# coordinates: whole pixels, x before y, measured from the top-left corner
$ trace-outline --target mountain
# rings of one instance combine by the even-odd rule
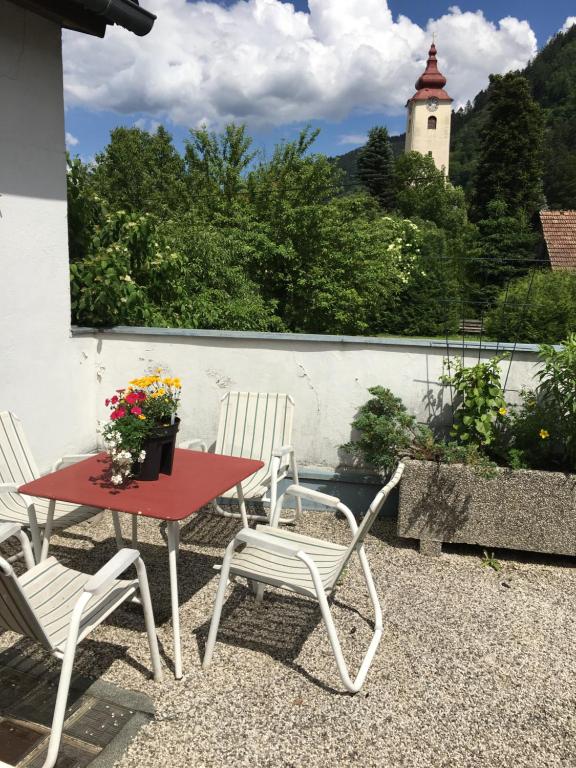
[[[566,32],[555,35],[521,73],[529,80],[535,100],[544,108],[546,118],[546,132],[544,156],[544,188],[548,206],[553,209],[576,209],[576,24]],[[450,178],[453,183],[462,186],[469,195],[472,189],[474,172],[479,156],[481,130],[487,119],[490,97],[490,87],[477,95],[473,102],[453,113],[452,122],[452,140],[450,166]],[[345,172],[345,187],[357,186],[356,162],[360,147],[334,159]],[[404,145],[404,135],[391,137],[395,154],[402,152]]]

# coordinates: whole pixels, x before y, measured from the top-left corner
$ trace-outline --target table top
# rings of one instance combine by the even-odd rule
[[[130,480],[125,486],[117,487],[110,482],[111,471],[109,457],[105,452],[27,483],[19,488],[20,492],[27,495],[117,511],[126,512],[168,521],[182,520],[198,510],[264,466],[262,461],[176,448],[172,475],[160,475],[158,480],[150,481]]]

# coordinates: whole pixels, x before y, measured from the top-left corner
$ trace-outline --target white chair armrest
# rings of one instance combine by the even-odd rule
[[[9,493],[19,493],[18,488],[18,484],[14,483],[0,483],[0,494]]]
[[[291,485],[286,489],[285,494],[307,499],[335,509],[341,504],[340,500],[336,497],[298,485]]]
[[[53,473],[64,466],[68,466],[78,462],[79,461],[96,456],[98,453],[90,453],[86,454],[72,454],[63,456],[56,461],[52,466],[51,470]]]
[[[204,440],[198,439],[192,439],[179,443],[178,447],[184,449],[190,450],[194,446],[198,446],[202,452],[207,452],[207,445]]]
[[[273,456],[280,458],[287,455],[294,453],[294,447],[291,445],[286,445],[280,447],[273,450],[272,455]]]
[[[20,541],[22,548],[23,554],[27,569],[34,567],[34,558],[29,539],[19,524],[10,522],[2,522],[0,525],[0,543],[1,543],[12,537],[17,537]]]
[[[20,525],[15,523],[7,522],[2,522],[0,525],[0,543],[5,541],[10,538],[14,536],[19,536],[21,529]]]
[[[84,592],[94,595],[98,595],[112,583],[121,574],[129,567],[139,559],[140,555],[139,550],[124,548],[119,551],[95,574],[87,581],[84,587]]]
[[[301,550],[301,546],[295,544],[291,545],[287,542],[280,543],[277,537],[268,535],[260,531],[256,531],[249,528],[243,528],[235,537],[236,541],[256,546],[272,553],[290,557],[296,556]]]

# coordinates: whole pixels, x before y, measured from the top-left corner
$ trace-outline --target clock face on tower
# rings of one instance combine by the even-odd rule
[[[437,110],[439,105],[439,101],[438,98],[434,97],[430,97],[427,101],[427,109],[432,112]]]

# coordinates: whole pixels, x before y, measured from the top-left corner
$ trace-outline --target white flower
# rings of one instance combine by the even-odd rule
[[[138,456],[138,460],[139,462],[143,462],[144,461],[146,456],[146,452],[145,450],[141,450]]]
[[[116,474],[111,476],[111,482],[115,485],[121,485],[124,479],[121,474]]]

